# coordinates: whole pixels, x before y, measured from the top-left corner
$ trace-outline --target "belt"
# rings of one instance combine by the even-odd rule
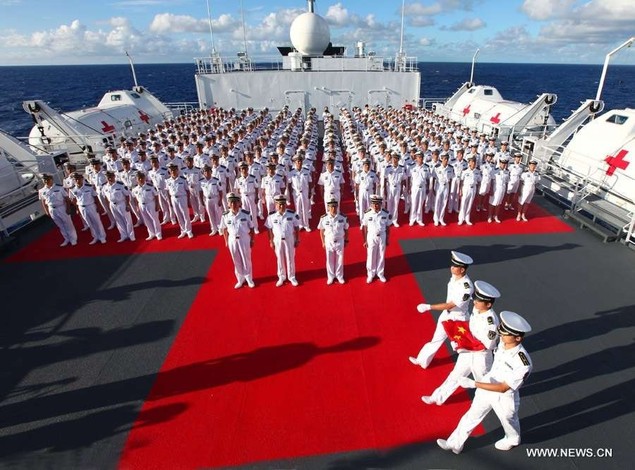
[[[85,205],[79,204],[80,205],[78,206],[83,208],[92,206],[95,204],[83,204]]]
[[[233,238],[237,240],[241,238],[239,236],[235,236],[235,237]]]
[[[49,207],[48,205],[49,209],[64,207],[63,205],[49,205]]]
[[[287,239],[284,237],[283,237],[279,240],[283,240],[283,241]]]

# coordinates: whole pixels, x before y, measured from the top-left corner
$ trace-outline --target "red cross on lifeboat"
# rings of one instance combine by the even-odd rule
[[[471,105],[466,106],[462,111],[463,113],[463,117],[464,117],[470,113],[470,111]]]
[[[622,149],[617,154],[613,156],[608,154],[604,161],[609,165],[609,167],[606,172],[606,175],[611,176],[615,173],[616,169],[625,170],[631,162],[626,161],[625,158],[629,151]]]
[[[150,120],[150,116],[146,114],[141,110],[138,110],[139,115],[141,120],[147,124],[148,124]]]
[[[500,114],[501,114],[500,112],[490,118],[490,122],[494,123],[495,124],[499,124],[500,122]]]
[[[111,125],[105,121],[101,121],[102,126],[102,131],[105,133],[114,133],[115,131],[115,126],[113,125]]]

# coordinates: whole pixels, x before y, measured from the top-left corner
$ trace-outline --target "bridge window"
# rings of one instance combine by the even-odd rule
[[[136,93],[134,93],[134,92],[130,94],[130,96],[136,99],[139,99],[140,97],[140,95]]]
[[[111,97],[111,101],[121,101],[121,95],[119,94],[112,94]]]
[[[620,125],[624,124],[628,119],[628,116],[618,115],[619,114],[614,114],[606,119],[606,122],[608,122]]]
[[[484,95],[487,96],[492,96],[493,94],[493,90],[491,89],[484,89]]]

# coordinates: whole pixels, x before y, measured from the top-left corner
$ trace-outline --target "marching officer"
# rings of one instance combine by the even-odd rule
[[[340,284],[344,284],[344,250],[345,246],[348,242],[348,231],[349,225],[346,217],[338,212],[338,204],[337,200],[333,199],[327,202],[328,212],[321,217],[318,226],[323,247],[326,253],[327,285],[331,285],[336,278]]]
[[[457,427],[447,439],[438,439],[437,443],[443,450],[450,450],[456,454],[462,451],[464,443],[474,429],[484,418],[493,409],[500,421],[505,433],[504,437],[495,443],[495,448],[502,451],[507,451],[520,444],[520,426],[518,414],[520,400],[519,395],[520,388],[531,372],[532,368],[532,362],[527,352],[521,343],[526,333],[531,331],[531,326],[523,317],[514,312],[504,311],[500,313],[500,325],[498,329],[500,339],[491,370],[480,380],[474,380],[464,377],[458,381],[461,387],[468,388],[476,388],[474,398],[470,407],[460,420]]]
[[[423,368],[427,368],[438,350],[447,336],[442,322],[448,320],[466,321],[469,302],[473,292],[473,285],[467,273],[468,267],[473,263],[473,259],[468,255],[455,251],[451,251],[451,278],[448,284],[446,301],[438,304],[419,304],[416,309],[421,313],[431,310],[441,310],[432,339],[424,345],[416,357],[409,357],[410,362]]]
[[[81,217],[87,224],[93,237],[89,245],[94,245],[98,241],[103,244],[107,243],[105,231],[96,207],[98,201],[96,192],[93,186],[84,182],[84,176],[80,173],[76,172],[71,175],[75,182],[74,186],[69,190],[69,197],[78,207]]]
[[[268,215],[264,225],[268,229],[270,245],[275,252],[277,263],[277,270],[278,280],[275,287],[281,287],[286,279],[295,287],[298,283],[295,274],[295,249],[299,243],[299,235],[300,219],[297,213],[286,208],[286,197],[281,194],[275,197],[275,201],[276,211]]]
[[[538,162],[535,158],[529,161],[529,168],[521,175],[522,185],[518,201],[519,208],[516,220],[528,221],[526,215],[527,209],[532,199],[535,192],[535,187],[540,179],[540,175],[536,170]]]
[[[220,180],[212,175],[212,167],[205,163],[202,169],[203,175],[199,180],[200,194],[201,199],[205,207],[210,225],[210,237],[217,233],[221,234],[219,227],[221,215],[221,202],[222,186]]]
[[[475,380],[482,380],[483,376],[490,370],[493,360],[493,351],[498,337],[497,330],[499,323],[496,313],[492,309],[495,300],[500,297],[500,293],[493,285],[481,280],[474,282],[473,310],[469,320],[469,331],[479,344],[472,349],[465,349],[452,340],[452,348],[458,352],[457,360],[453,369],[443,383],[429,396],[422,396],[422,401],[427,404],[443,404],[459,386],[458,380],[462,377],[466,377],[471,373]]]
[[[384,274],[385,264],[385,251],[389,241],[389,228],[392,223],[391,216],[386,210],[382,209],[382,204],[383,200],[381,196],[375,194],[370,197],[371,204],[371,208],[366,211],[362,220],[363,241],[363,245],[367,250],[367,260],[366,264],[367,272],[367,283],[370,284],[375,276],[382,282],[387,282]]]
[[[116,181],[115,173],[110,170],[106,172],[107,183],[104,187],[104,193],[109,202],[110,207],[114,217],[116,225],[120,235],[119,243],[126,240],[135,241],[135,237],[132,219],[130,214],[131,208],[130,197],[130,193],[124,184],[120,181]]]
[[[177,219],[181,232],[177,238],[183,238],[186,236],[193,238],[192,226],[189,214],[189,208],[188,204],[189,194],[189,187],[187,179],[179,174],[180,166],[174,162],[168,163],[168,169],[170,176],[166,181],[166,186],[170,196],[172,207]]]
[[[240,196],[230,191],[227,195],[229,210],[222,214],[220,225],[226,245],[229,249],[234,265],[237,282],[234,287],[238,289],[246,282],[250,288],[255,287],[252,271],[251,252],[251,248],[254,243],[254,225],[250,213],[240,208],[241,202]]]
[[[476,159],[473,155],[468,158],[468,167],[462,173],[460,177],[462,181],[460,189],[460,204],[458,216],[458,225],[462,225],[464,221],[468,225],[472,225],[471,218],[471,212],[472,208],[482,176],[481,171],[476,166]]]
[[[137,184],[132,190],[132,195],[136,201],[140,215],[148,232],[147,242],[153,239],[162,240],[162,231],[158,213],[159,202],[158,198],[159,194],[156,188],[148,181],[145,173],[139,170],[136,176],[137,180]]]

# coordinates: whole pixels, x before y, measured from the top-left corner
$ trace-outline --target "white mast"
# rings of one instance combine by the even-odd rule
[[[135,88],[138,88],[138,85],[135,70],[133,62],[131,57],[126,50],[125,53],[128,58],[131,68],[133,76],[133,80],[134,82]]]
[[[405,59],[405,54],[403,50],[404,24],[405,8],[405,0],[402,0],[401,17],[400,43],[400,48],[396,58],[395,69],[398,71],[405,71],[406,66]]]
[[[207,2],[208,23],[209,24],[210,36],[212,48],[212,56],[216,53],[214,37],[213,31],[213,27],[211,13],[210,4],[210,0],[206,0]]]
[[[473,57],[472,62],[470,78],[470,83],[473,84],[473,80],[475,65],[476,59],[480,51],[480,49],[477,49]]]

